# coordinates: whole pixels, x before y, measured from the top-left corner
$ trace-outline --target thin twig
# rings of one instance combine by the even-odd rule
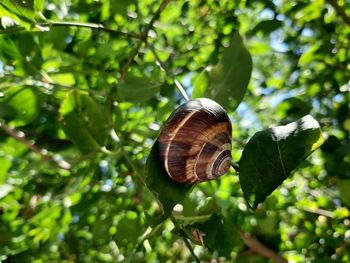
[[[192,256],[197,263],[200,263],[200,260],[194,252],[194,250],[191,244],[188,240],[187,235],[183,229],[182,229],[174,216],[172,215],[170,218],[174,225],[180,232],[183,240],[186,246],[190,252]]]
[[[248,247],[252,250],[260,254],[261,255],[266,257],[277,263],[288,263],[288,261],[279,255],[274,251],[264,245],[259,241],[248,234],[243,232],[244,231],[239,231],[239,234],[241,238]]]
[[[132,252],[131,253],[132,257],[129,257],[126,261],[126,263],[127,263],[131,262],[134,257],[134,256],[138,251],[143,243],[147,240],[149,239],[162,227],[163,223],[156,225],[154,228],[150,227],[148,227],[142,236],[138,239],[137,243],[134,248]]]
[[[68,170],[71,168],[71,164],[65,161],[60,158],[56,158],[50,153],[45,149],[42,149],[35,145],[33,141],[29,140],[25,137],[25,133],[7,125],[4,121],[0,120],[0,126],[4,131],[6,133],[16,140],[26,145],[31,151],[40,155],[43,160],[56,164],[59,168],[63,169]]]
[[[161,13],[166,7],[170,1],[171,0],[163,0],[156,12],[154,14],[150,21],[143,29],[140,35],[140,40],[141,40],[133,50],[131,53],[127,62],[123,68],[121,72],[121,79],[125,79],[125,77],[129,68],[133,62],[134,59],[139,52],[140,49],[143,43],[147,43],[147,38],[149,30],[152,28],[155,22],[160,16]]]
[[[335,218],[334,217],[333,213],[327,210],[321,209],[320,208],[314,209],[306,207],[300,207],[298,208],[307,212],[315,214],[320,215],[331,218]]]
[[[101,24],[92,23],[86,22],[64,21],[48,21],[50,22],[39,23],[36,25],[42,28],[49,27],[49,28],[54,27],[78,27],[94,29],[107,32],[112,34],[129,38],[141,39],[140,35],[130,33],[117,30],[105,27]],[[17,32],[26,30],[24,27],[20,26],[14,26],[16,27],[12,27],[5,29],[0,30],[0,34],[11,33],[15,33]]]
[[[161,60],[158,55],[156,51],[152,45],[150,45],[150,48],[156,59],[162,70],[163,69],[166,73],[167,75],[171,77],[174,83],[181,94],[186,101],[189,101],[189,98],[185,90],[181,84],[174,76],[167,67]]]
[[[339,5],[337,0],[329,0],[329,2],[342,18],[344,22],[350,26],[350,18],[346,13],[343,7]]]

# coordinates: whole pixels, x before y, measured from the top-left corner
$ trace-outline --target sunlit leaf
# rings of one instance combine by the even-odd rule
[[[97,104],[88,94],[77,91],[72,91],[66,97],[61,106],[60,110],[62,121],[62,127],[68,138],[84,153],[94,152],[101,148],[105,143],[108,135],[108,131],[107,124],[108,126],[107,117],[104,108]]]
[[[4,102],[11,110],[12,120],[10,123],[13,126],[22,126],[27,124],[33,121],[37,116],[39,112],[38,108],[38,104],[37,97],[35,93],[32,88],[28,87],[12,87],[7,91],[6,98]]]
[[[144,102],[155,96],[160,90],[161,84],[150,80],[145,77],[127,76],[125,80],[118,84],[116,94],[116,99],[119,101],[140,102]]]
[[[34,10],[37,12],[41,12],[43,10],[44,6],[44,0],[34,0]]]
[[[318,51],[321,45],[320,43],[315,43],[314,45],[310,47],[307,51],[303,53],[299,60],[298,64],[300,65],[304,65],[309,63],[315,60],[318,56],[316,52]]]
[[[3,13],[6,15],[9,14],[7,13],[11,14],[11,18],[18,18],[15,20],[28,29],[30,29],[30,25],[34,23],[35,14],[33,5],[33,1],[21,1],[17,0],[13,1],[8,0],[4,0],[0,2],[0,14]]]
[[[321,146],[324,141],[318,122],[309,115],[308,115],[296,121],[284,126],[279,126],[258,132],[251,138],[245,147],[239,162],[240,167],[239,174],[240,181],[244,196],[248,203],[254,208],[260,203],[278,187],[302,161],[314,151]]]
[[[216,101],[226,108],[233,110],[237,107],[242,100],[247,89],[252,69],[252,60],[250,55],[243,43],[241,38],[238,33],[235,33],[231,45],[224,50],[221,60],[219,63],[209,70],[208,74],[209,80],[209,86],[204,90],[203,86],[205,82],[202,75],[196,79],[201,83],[194,85],[193,97],[207,97]]]

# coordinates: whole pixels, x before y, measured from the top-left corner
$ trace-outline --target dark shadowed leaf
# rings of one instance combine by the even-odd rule
[[[199,223],[194,225],[195,228],[199,230],[203,235],[204,246],[208,247],[212,251],[218,251],[219,255],[222,256],[229,257],[233,247],[238,241],[238,234],[233,223],[219,215],[213,214],[209,220],[203,223]]]
[[[125,80],[120,83],[117,87],[116,98],[119,101],[140,102],[144,102],[154,97],[159,91],[162,84],[154,82],[145,77],[127,76]]]
[[[206,89],[204,88],[206,84],[205,75],[203,76],[206,72],[197,77],[194,85],[193,98],[202,97],[208,97],[218,102],[225,108],[229,108],[234,111],[242,100],[247,89],[252,69],[252,60],[250,54],[243,44],[242,40],[238,33],[236,33],[233,38],[232,43],[229,47],[225,48],[220,62],[211,69],[208,73],[208,85]]]
[[[61,105],[60,112],[62,120],[62,127],[68,138],[84,153],[96,151],[102,147],[105,143],[108,135],[107,118],[104,108],[97,104],[88,94],[77,91],[70,92]]]
[[[312,116],[308,115],[300,119],[287,125],[267,129],[256,133],[250,140],[245,147],[240,162],[240,169],[239,176],[244,196],[248,203],[254,208],[260,203],[277,188],[302,161],[314,151],[321,146],[324,141],[318,122]]]
[[[350,190],[349,192],[350,186],[350,180],[346,180],[338,178],[336,180],[337,187],[338,185],[340,197],[344,204],[348,206],[350,209]]]
[[[312,107],[301,99],[296,97],[292,97],[284,100],[276,107],[276,113],[279,118],[289,120],[289,122],[300,118],[306,115],[310,112],[311,108]]]
[[[282,22],[283,21],[275,20],[263,20],[255,26],[256,27],[252,30],[251,34],[254,35],[259,32],[261,32],[265,35],[267,35],[271,33],[279,28],[283,25]]]
[[[155,225],[160,223],[165,220],[170,216],[175,205],[182,202],[191,189],[191,185],[181,184],[176,182],[171,179],[168,175],[164,167],[163,162],[159,154],[159,145],[158,140],[154,143],[146,164],[145,173],[145,182],[150,191],[156,196],[158,200],[161,207],[161,214],[156,217],[150,218],[150,223]]]

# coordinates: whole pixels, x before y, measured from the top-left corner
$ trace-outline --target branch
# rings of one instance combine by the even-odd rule
[[[182,229],[174,216],[171,216],[170,218],[174,225],[179,230],[181,234],[185,244],[190,252],[192,256],[196,262],[196,263],[200,263],[200,260],[194,252],[194,250],[190,242],[188,241],[187,236],[184,230]]]
[[[150,22],[145,26],[140,35],[140,41],[131,53],[127,62],[123,68],[121,74],[121,79],[125,79],[126,74],[134,59],[138,53],[143,43],[147,43],[147,38],[149,30],[152,28],[155,22],[160,16],[161,13],[166,7],[170,1],[171,0],[163,0],[156,12],[154,14]]]
[[[274,262],[279,263],[287,263],[289,262],[275,252],[264,245],[259,241],[248,234],[243,232],[244,231],[239,231],[239,234],[241,238],[248,247],[252,250],[263,256],[264,256],[270,259]]]
[[[56,158],[45,149],[42,149],[35,145],[33,141],[29,140],[25,137],[25,133],[9,126],[5,124],[1,119],[0,122],[0,126],[4,131],[6,133],[13,138],[18,141],[26,145],[31,151],[40,155],[43,160],[53,163],[62,169],[69,170],[72,166],[67,162],[61,159],[57,158]]]
[[[150,48],[156,59],[156,60],[160,66],[166,73],[167,75],[171,77],[178,90],[179,90],[181,94],[186,101],[189,101],[189,98],[185,90],[181,84],[174,76],[163,62],[162,62],[153,46],[151,44]]]
[[[80,22],[70,21],[51,21],[42,23],[35,24],[38,26],[43,28],[48,27],[78,27],[94,29],[107,32],[115,35],[122,36],[129,38],[141,39],[141,36],[139,35],[134,34],[121,31],[109,28],[104,27],[102,24]],[[17,32],[26,30],[24,27],[20,26],[14,26],[16,27],[12,27],[5,29],[0,30],[0,34],[11,33],[15,33]]]
[[[329,0],[329,2],[342,18],[344,22],[350,26],[350,18],[346,13],[343,7],[339,5],[337,0]]]

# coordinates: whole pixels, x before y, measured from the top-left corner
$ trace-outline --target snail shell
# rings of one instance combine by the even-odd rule
[[[230,120],[225,110],[219,104],[212,100],[204,98],[189,101],[182,105],[174,111],[167,121],[159,137],[159,144],[160,154],[164,162],[165,169],[170,177],[177,182],[190,184],[214,179],[224,174],[229,170],[231,161],[231,136],[232,130]]]

